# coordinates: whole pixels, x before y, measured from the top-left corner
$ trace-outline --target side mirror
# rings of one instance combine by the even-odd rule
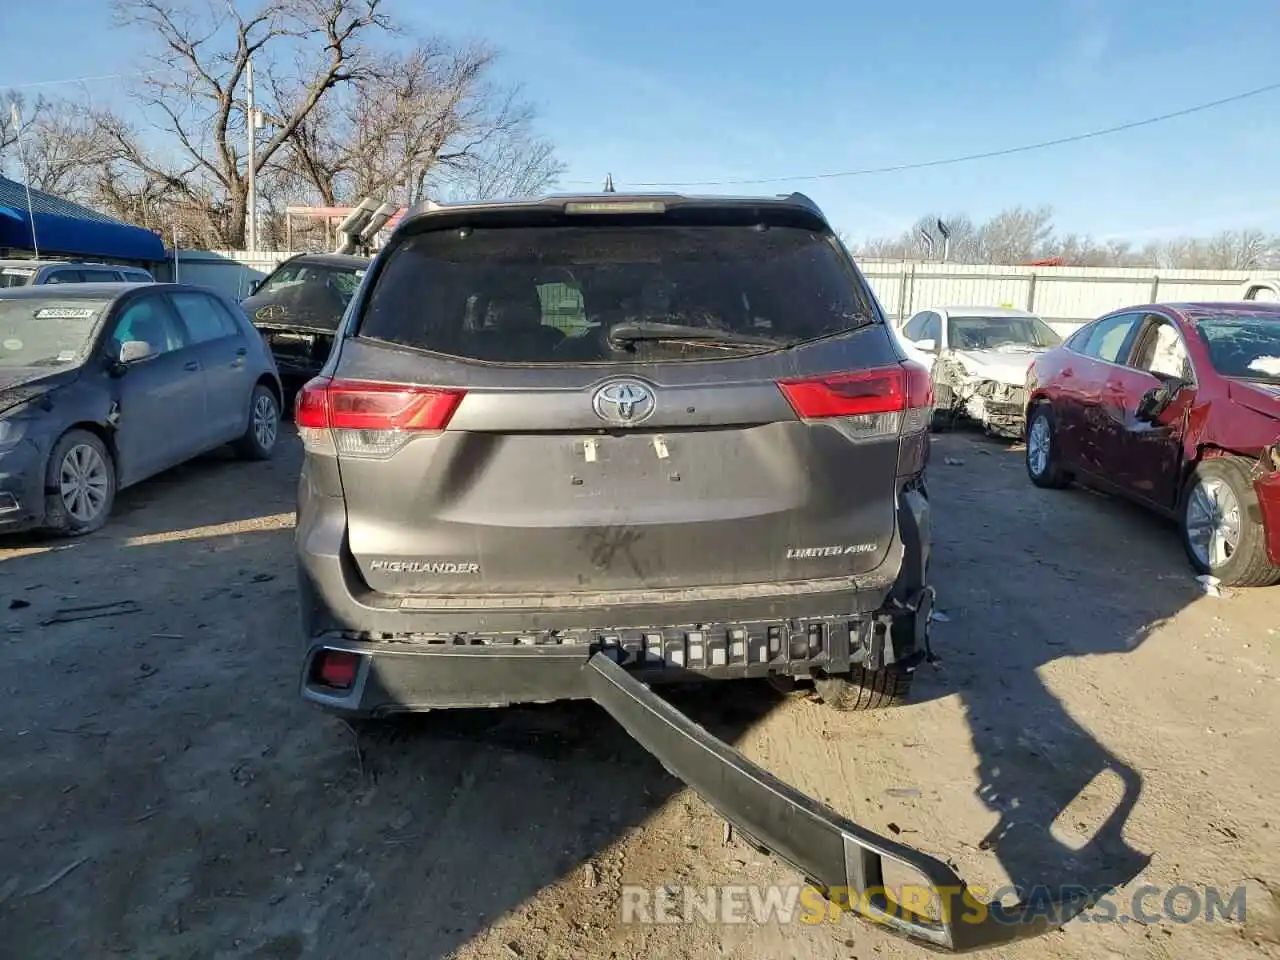
[[[930,338],[914,341],[914,346],[921,351],[932,353],[937,352],[937,342],[934,338]]]
[[[1167,384],[1161,386],[1153,387],[1144,392],[1137,405],[1136,416],[1139,421],[1153,423],[1169,405],[1181,384]]]
[[[125,366],[153,358],[158,355],[158,351],[145,341],[131,340],[123,342],[120,346],[118,357],[118,363]]]

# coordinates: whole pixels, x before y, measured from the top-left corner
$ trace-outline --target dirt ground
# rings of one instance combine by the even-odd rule
[[[925,952],[855,918],[831,924],[622,924],[620,884],[797,884],[794,873],[723,834],[721,820],[590,704],[427,716],[362,735],[298,702],[291,555],[293,485],[300,453],[294,441],[268,465],[211,456],[122,494],[114,520],[100,535],[69,544],[10,538],[0,548],[0,957],[429,958],[915,958]],[[921,671],[912,705],[876,715],[845,715],[750,684],[728,685],[681,705],[765,766],[864,824],[950,860],[971,884],[1118,883],[1120,905],[1141,884],[1247,887],[1246,922],[1074,923],[1039,940],[991,952],[1003,958],[1238,958],[1280,955],[1280,752],[1280,588],[1209,598],[1192,578],[1172,528],[1132,507],[1078,490],[1047,492],[1028,485],[1017,449],[961,432],[936,438],[930,484],[938,522],[934,567],[944,619],[934,630],[938,663]],[[108,604],[94,620],[66,610]]]

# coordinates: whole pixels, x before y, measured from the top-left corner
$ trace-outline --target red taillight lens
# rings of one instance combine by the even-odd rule
[[[298,427],[322,429],[439,431],[446,427],[466,392],[459,390],[321,378],[316,378],[305,385],[299,393],[295,408],[295,422]]]
[[[909,371],[902,363],[891,366],[800,380],[780,381],[778,385],[801,419],[816,419],[899,412],[908,408]]]
[[[902,364],[905,371],[906,381],[906,405],[908,409],[914,409],[933,408],[935,400],[933,386],[930,371],[921,363],[911,360],[905,360]]]
[[[327,686],[338,689],[349,689],[354,683],[360,659],[357,654],[343,651],[325,650],[319,654],[314,674],[320,682]]]

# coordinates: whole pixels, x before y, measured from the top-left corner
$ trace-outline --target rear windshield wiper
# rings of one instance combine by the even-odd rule
[[[729,345],[760,346],[776,348],[788,346],[797,341],[793,337],[773,337],[736,331],[651,321],[619,323],[611,328],[608,335],[609,340],[621,344],[630,344],[642,342],[700,341],[712,345]]]

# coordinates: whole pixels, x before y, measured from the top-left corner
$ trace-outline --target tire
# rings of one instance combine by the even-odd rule
[[[871,671],[855,666],[848,675],[814,678],[814,687],[818,698],[832,709],[851,712],[889,708],[903,705],[908,699],[914,674],[893,664],[876,671]]]
[[[72,429],[63,435],[52,448],[46,469],[46,490],[54,491],[46,494],[44,526],[52,533],[61,536],[80,536],[92,533],[102,528],[111,515],[118,484],[114,460],[108,448],[98,436],[86,430]]]
[[[1179,513],[1179,529],[1188,558],[1198,573],[1213,575],[1224,585],[1234,587],[1262,587],[1280,583],[1280,568],[1269,562],[1261,520],[1251,519],[1259,517],[1257,497],[1250,477],[1255,462],[1244,457],[1225,456],[1204,460],[1196,466],[1183,491]],[[1221,554],[1215,558],[1212,536],[1215,528],[1222,530],[1226,537]],[[1233,526],[1236,532],[1234,547],[1230,546],[1230,531]],[[1206,532],[1199,535],[1193,532],[1193,528]]]
[[[1026,445],[1025,460],[1028,477],[1035,486],[1048,489],[1060,489],[1070,484],[1070,475],[1062,468],[1058,454],[1056,431],[1052,410],[1048,404],[1041,403],[1032,409],[1026,431]]]
[[[252,460],[267,460],[272,457],[278,444],[281,420],[280,405],[271,389],[260,382],[255,387],[251,397],[248,425],[244,434],[233,445],[236,453],[242,458]]]

